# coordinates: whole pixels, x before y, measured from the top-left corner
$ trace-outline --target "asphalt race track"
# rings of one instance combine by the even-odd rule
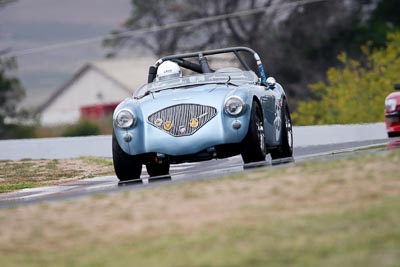
[[[0,160],[40,159],[58,159],[73,158],[85,156],[102,157],[112,157],[111,148],[111,135],[101,135],[99,136],[65,137],[28,139],[0,140]],[[299,147],[316,146],[332,144],[338,144],[374,140],[379,140],[387,138],[385,123],[374,123],[370,124],[327,125],[309,126],[293,126],[294,144],[295,149]]]
[[[52,186],[28,189],[24,189],[16,192],[0,194],[0,207],[6,207],[25,204],[29,204],[47,201],[53,201],[69,199],[102,193],[113,193],[126,190],[138,190],[149,187],[156,186],[164,186],[170,184],[190,181],[200,179],[214,179],[228,174],[241,172],[255,168],[274,168],[288,163],[283,163],[279,164],[272,162],[268,156],[266,161],[262,163],[244,166],[240,156],[219,160],[213,160],[196,163],[187,163],[176,165],[171,165],[170,177],[166,179],[163,177],[153,179],[149,181],[145,168],[143,168],[142,177],[145,183],[139,184],[134,181],[125,183],[119,183],[118,179],[114,176],[98,177],[76,181],[57,186]],[[328,145],[322,145],[302,147],[296,147],[294,151],[295,162],[299,162],[308,160],[323,159],[330,160],[338,157],[349,156],[359,149],[371,148],[371,151],[380,151],[385,150],[388,143],[388,139],[379,139],[356,142],[351,142]]]

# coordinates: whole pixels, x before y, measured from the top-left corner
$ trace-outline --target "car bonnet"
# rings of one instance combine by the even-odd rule
[[[212,106],[218,109],[223,106],[223,104],[227,96],[235,93],[240,87],[231,85],[217,84],[206,84],[208,85],[192,86],[181,88],[169,89],[158,92],[151,93],[148,95],[140,99],[140,106],[143,113],[148,114],[161,109],[171,106],[186,103],[198,104]]]

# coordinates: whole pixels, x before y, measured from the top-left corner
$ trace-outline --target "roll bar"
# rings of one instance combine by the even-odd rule
[[[231,47],[227,48],[217,49],[211,50],[199,51],[195,52],[180,54],[165,56],[158,59],[154,65],[150,67],[148,81],[149,83],[153,81],[155,77],[157,68],[163,61],[170,60],[176,62],[178,65],[196,72],[202,73],[213,72],[208,66],[205,56],[210,55],[220,54],[227,53],[234,53],[234,54],[242,65],[246,70],[250,70],[250,68],[242,58],[239,54],[239,52],[246,52],[251,54],[256,62],[261,80],[262,83],[266,83],[266,76],[261,60],[259,56],[255,51],[250,48],[246,47]],[[199,64],[194,63],[184,59],[188,59],[190,58],[199,58]]]

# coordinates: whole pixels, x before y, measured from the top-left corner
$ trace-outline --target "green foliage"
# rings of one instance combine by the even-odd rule
[[[365,57],[365,62],[360,61],[349,58],[346,53],[342,53],[338,58],[344,67],[330,68],[327,72],[327,83],[321,82],[309,85],[317,100],[304,101],[299,103],[297,111],[293,113],[293,119],[296,124],[307,125],[316,124],[361,123],[383,121],[383,105],[386,95],[393,91],[393,84],[400,81],[399,75],[400,71],[400,32],[388,34],[387,43],[386,48],[376,49],[372,48],[371,44],[363,45],[362,50]]]
[[[0,137],[0,139],[12,139],[29,138],[33,138],[37,137],[36,130],[36,126],[28,125],[11,124],[7,124],[2,131]]]
[[[382,46],[385,41],[385,37],[388,32],[400,31],[400,15],[399,17],[400,10],[400,6],[398,0],[380,0],[378,5],[375,11],[373,12],[371,17],[361,30],[364,34],[367,40],[372,40],[374,44]]]
[[[65,130],[62,135],[65,137],[79,136],[83,136],[96,135],[100,134],[100,129],[96,123],[89,120],[80,120],[78,123],[68,126]]]
[[[25,95],[25,91],[17,78],[8,75],[7,71],[12,70],[16,68],[16,64],[15,59],[11,58],[0,58],[0,139],[7,138],[12,138],[15,136],[12,136],[13,132],[21,130],[23,127],[21,129],[15,125],[8,125],[4,123],[6,118],[14,119],[18,117],[19,113],[17,109],[17,104],[23,99]],[[2,52],[0,51],[0,57]],[[16,135],[15,138],[19,138]]]
[[[0,8],[12,2],[15,2],[15,0],[0,0]]]
[[[388,33],[395,32],[400,30],[400,16],[397,15],[400,13],[400,6],[397,0],[379,0],[375,9],[371,12],[370,16],[365,16],[365,9],[361,8],[357,16],[353,20],[350,27],[343,29],[332,36],[332,40],[339,49],[344,50],[350,55],[356,57],[360,57],[360,47],[367,42],[372,42],[373,47],[378,48],[384,47],[386,43],[386,37]]]

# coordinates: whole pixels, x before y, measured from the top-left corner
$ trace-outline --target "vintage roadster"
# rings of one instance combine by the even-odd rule
[[[228,48],[173,55],[160,58],[154,65],[149,68],[148,83],[136,90],[133,95],[120,103],[116,108],[113,115],[113,124],[112,147],[114,168],[118,178],[122,181],[140,179],[143,164],[150,176],[161,176],[169,174],[170,164],[175,164],[229,157],[240,154],[245,164],[264,161],[268,152],[272,159],[292,159],[293,149],[292,123],[285,93],[281,85],[271,77],[267,78],[259,54],[247,47]]]

